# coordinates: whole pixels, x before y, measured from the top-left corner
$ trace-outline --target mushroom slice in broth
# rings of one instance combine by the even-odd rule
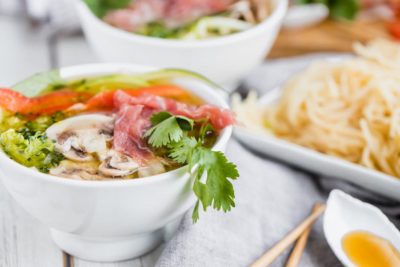
[[[139,168],[138,171],[138,176],[141,177],[145,177],[160,174],[165,172],[166,171],[164,166],[161,161],[157,160],[154,160],[154,161],[148,164],[147,166]]]
[[[133,159],[114,150],[109,150],[105,159],[99,166],[99,172],[106,176],[113,177],[123,177],[132,174],[137,171],[139,166]]]
[[[56,149],[67,158],[74,161],[83,162],[87,162],[95,160],[95,153],[101,160],[107,154],[108,144],[112,139],[114,118],[113,117],[100,114],[91,114],[85,115],[77,116],[58,122],[47,129],[46,133],[48,137],[55,142]]]
[[[56,149],[65,156],[67,160],[62,161],[60,165],[50,170],[50,174],[74,179],[93,180],[102,180],[107,179],[133,177],[133,174],[138,171],[139,165],[130,157],[113,150],[111,142],[113,140],[114,118],[103,114],[89,114],[72,117],[59,122],[48,128],[46,133],[49,138],[54,141]]]
[[[100,180],[111,179],[111,177],[107,177],[98,172],[98,163],[94,162],[76,162],[69,160],[65,160],[60,163],[60,165],[54,168],[50,169],[50,174],[61,177],[80,180]]]

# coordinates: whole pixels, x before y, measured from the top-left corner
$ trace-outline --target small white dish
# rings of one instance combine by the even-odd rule
[[[328,18],[329,14],[329,10],[325,4],[318,4],[297,5],[291,6],[288,10],[283,22],[283,27],[290,29],[296,29],[308,27],[320,23],[324,20]]]
[[[88,260],[97,261],[120,261],[140,256],[150,251],[162,242],[166,234],[173,233],[177,228],[183,216],[194,204],[196,199],[192,189],[192,180],[184,167],[158,175],[133,180],[90,181],[76,180],[57,177],[39,172],[19,164],[10,158],[0,149],[0,172],[2,180],[6,188],[13,197],[23,208],[50,228],[52,237],[56,244],[64,251],[74,256]],[[60,77],[66,80],[70,80],[93,76],[118,73],[143,73],[156,69],[149,67],[125,64],[94,64],[69,67],[60,69]],[[219,90],[203,80],[187,77],[176,78],[173,82],[180,85],[196,94],[207,102],[221,107],[228,108],[227,104]],[[224,151],[232,132],[231,125],[222,131],[213,149]]]
[[[281,27],[282,21],[287,10],[288,0],[271,0],[275,7],[273,13],[264,21],[245,31],[225,36],[203,40],[184,41],[149,37],[128,32],[109,25],[95,16],[81,0],[75,0],[82,27],[88,42],[101,60],[107,62],[124,62],[154,66],[162,68],[182,68],[194,71],[202,74],[214,81],[231,89],[253,69],[263,61],[271,48]]]
[[[330,194],[327,203],[327,208],[324,215],[323,224],[323,228],[326,239],[332,250],[344,266],[352,267],[356,267],[352,261],[347,256],[342,246],[343,237],[347,234],[354,231],[365,231],[390,241],[395,248],[400,252],[400,233],[396,228],[380,210],[374,206],[363,202],[350,196],[339,190],[333,190]]]
[[[347,181],[385,196],[393,199],[400,200],[400,179],[362,166],[345,160],[318,152],[278,138],[271,135],[250,132],[249,130],[239,126],[234,129],[235,136],[245,145],[262,154],[267,155],[314,172],[320,174],[341,179]],[[266,93],[259,101],[260,105],[266,106],[278,100],[282,92],[277,88]]]

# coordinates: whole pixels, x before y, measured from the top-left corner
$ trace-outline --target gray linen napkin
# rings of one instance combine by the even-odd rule
[[[241,176],[235,184],[236,199],[237,207],[231,212],[226,214],[210,211],[202,214],[199,222],[193,226],[190,213],[186,215],[177,233],[167,244],[156,266],[160,267],[193,266],[210,266],[214,267],[237,266],[247,266],[284,236],[308,215],[315,201],[325,201],[331,188],[339,188],[357,197],[376,205],[389,215],[394,223],[399,223],[400,205],[396,202],[373,194],[363,189],[342,181],[328,177],[322,177],[299,170],[249,151],[233,139],[228,146],[227,154],[230,159],[237,164]],[[261,94],[279,85],[295,73],[307,66],[312,60],[329,57],[343,56],[343,54],[316,54],[294,58],[269,61],[250,74],[245,82],[247,86],[257,90]],[[300,266],[309,267],[335,267],[341,265],[331,251],[325,240],[322,229],[322,219],[319,219],[313,228],[304,254],[301,261]],[[288,250],[275,261],[272,266],[283,266],[290,251]]]
[[[307,216],[315,202],[324,200],[313,180],[306,175],[283,165],[268,161],[248,151],[235,141],[231,141],[228,148],[227,155],[238,167],[241,177],[235,184],[236,200],[237,205],[230,213],[214,212],[210,210],[202,214],[198,223],[193,226],[190,214],[186,215],[176,235],[166,246],[156,266],[160,267],[193,266],[211,266],[215,267],[236,266],[247,266],[286,234]],[[301,266],[340,266],[324,239],[322,232],[321,219],[311,233],[309,242],[302,260]],[[289,252],[288,250],[271,266],[283,266]]]

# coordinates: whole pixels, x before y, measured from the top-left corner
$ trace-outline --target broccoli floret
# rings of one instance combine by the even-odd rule
[[[0,134],[0,144],[7,155],[11,158],[19,163],[28,167],[34,167],[40,171],[48,174],[50,168],[57,166],[64,157],[59,153],[55,151],[54,144],[50,139],[48,139],[44,133],[38,132],[34,135],[26,138],[22,133],[19,133],[13,129],[10,129]]]
[[[26,122],[25,118],[22,115],[18,114],[10,115],[9,113],[5,111],[0,108],[0,133],[1,133],[9,129],[17,129],[23,128]]]
[[[27,138],[34,135],[39,132],[45,132],[47,129],[49,127],[55,123],[65,119],[65,114],[61,112],[57,112],[49,116],[46,115],[35,118],[37,119],[31,120],[26,122],[24,126],[18,129],[16,129],[18,132],[23,134],[25,138]]]

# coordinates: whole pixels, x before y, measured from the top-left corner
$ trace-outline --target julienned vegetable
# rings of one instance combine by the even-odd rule
[[[195,0],[120,0],[116,1],[112,4],[105,0],[84,0],[95,15],[112,25],[130,32],[153,37],[175,39],[183,39],[194,40],[222,36],[246,30],[252,27],[267,18],[272,11],[272,6],[269,0],[262,1],[242,0],[205,0],[201,1]]]
[[[200,202],[205,210],[210,206],[218,210],[229,211],[234,205],[234,191],[230,180],[236,179],[238,175],[235,165],[229,162],[223,153],[211,150],[222,130],[236,121],[230,111],[205,103],[198,97],[171,82],[176,76],[196,75],[176,70],[168,70],[140,75],[115,75],[72,81],[63,81],[57,78],[57,85],[50,83],[41,74],[40,81],[35,78],[34,87],[30,87],[29,80],[17,86],[19,92],[9,89],[0,89],[0,105],[2,112],[0,120],[0,146],[8,156],[21,164],[55,176],[73,179],[91,180],[132,179],[155,175],[187,165],[194,180],[193,189],[198,199],[192,220],[197,221]],[[32,92],[38,90],[38,82],[46,85],[38,96],[28,97],[23,94],[25,90]],[[56,77],[52,71],[51,80]]]

